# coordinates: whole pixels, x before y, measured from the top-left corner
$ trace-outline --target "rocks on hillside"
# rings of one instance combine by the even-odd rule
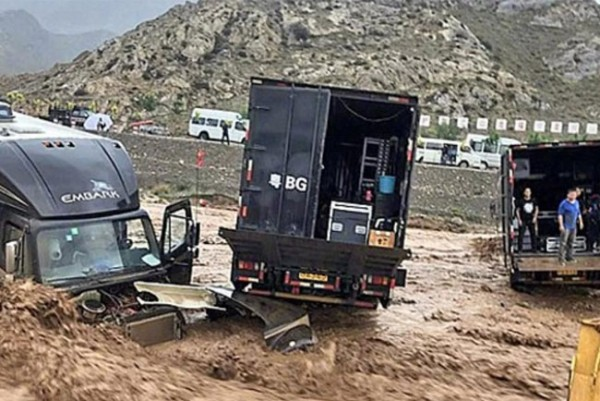
[[[545,60],[547,64],[564,76],[569,79],[576,80],[580,80],[589,77],[600,75],[600,36],[594,36],[592,37],[580,37],[574,38],[560,45],[555,54]]]
[[[84,53],[71,64],[60,65],[41,75],[22,76],[17,87],[32,96],[66,98],[83,95],[117,103],[126,115],[162,114],[172,115],[197,105],[211,106],[222,105],[241,110],[245,106],[249,78],[256,75],[390,91],[408,91],[423,97],[429,111],[447,114],[484,113],[497,108],[527,109],[534,106],[535,89],[498,66],[486,48],[470,30],[446,9],[407,6],[405,2],[375,1],[367,3],[350,0],[328,0],[317,2],[305,0],[207,0],[195,4],[189,3],[176,7],[162,17],[142,25],[124,36],[110,41],[95,51]],[[156,111],[144,102],[149,95],[157,100]]]
[[[358,87],[395,92],[408,92],[420,96],[425,112],[455,116],[534,114],[539,113],[541,97],[549,110],[553,108],[552,99],[546,99],[537,88],[516,70],[504,67],[501,58],[505,53],[496,51],[488,42],[482,42],[465,23],[457,18],[454,7],[467,5],[481,9],[522,11],[526,22],[537,16],[548,18],[548,24],[563,24],[570,15],[565,10],[574,10],[575,18],[590,18],[598,7],[589,5],[592,0],[373,0],[368,2],[349,0],[207,0],[175,7],[165,15],[105,44],[97,50],[83,53],[73,63],[60,65],[43,74],[21,76],[0,82],[0,89],[18,89],[25,92],[28,99],[54,99],[93,98],[99,101],[102,109],[118,108],[122,124],[133,118],[158,117],[180,125],[173,132],[183,131],[188,111],[195,106],[218,107],[241,111],[246,109],[249,77],[265,76],[297,81]],[[593,43],[586,41],[571,55],[563,53],[546,62],[557,71],[577,76],[593,73],[596,57]],[[570,66],[562,58],[583,59],[583,65]],[[501,29],[511,29],[500,20]]]

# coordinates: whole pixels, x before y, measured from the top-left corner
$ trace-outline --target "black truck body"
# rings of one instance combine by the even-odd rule
[[[159,308],[147,313],[136,305],[133,281],[158,281],[189,285],[199,228],[193,221],[189,201],[181,201],[166,208],[160,240],[156,236],[150,217],[140,206],[137,182],[131,160],[120,142],[107,138],[83,133],[45,121],[9,111],[0,117],[0,273],[19,278],[31,278],[40,283],[57,287],[76,296],[83,296],[94,316],[111,316],[122,322],[135,321],[133,330],[172,331],[178,316],[168,309],[168,317],[161,320]]]
[[[503,156],[501,170],[501,191],[503,246],[506,266],[510,272],[511,285],[515,286],[532,285],[569,284],[600,285],[600,254],[598,250],[598,235],[600,227],[596,214],[590,211],[593,202],[600,193],[600,142],[583,141],[511,146]],[[575,244],[575,262],[561,266],[558,260],[558,253],[560,238],[558,222],[558,208],[569,188],[581,187],[582,193],[579,200],[584,220],[584,230],[577,233]],[[524,234],[522,252],[518,252],[518,237],[519,233],[515,210],[515,202],[519,201],[525,188],[530,188],[539,206],[537,249],[532,249],[529,233]]]
[[[227,240],[233,251],[231,279],[236,287],[260,295],[373,308],[380,302],[387,307],[393,287],[405,285],[406,272],[400,263],[409,257],[409,251],[404,249],[409,194],[419,116],[418,99],[410,96],[254,78],[251,85],[250,108],[251,127],[244,152],[240,192],[240,206],[236,229],[221,229],[220,234]],[[382,193],[382,177],[393,183]],[[392,238],[382,242],[386,245],[376,245],[377,238]],[[352,226],[355,232],[345,233]]]

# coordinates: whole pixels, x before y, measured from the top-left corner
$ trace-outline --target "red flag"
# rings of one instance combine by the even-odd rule
[[[196,156],[196,167],[200,168],[204,166],[205,160],[205,156],[206,154],[204,150],[200,149],[199,149]]]

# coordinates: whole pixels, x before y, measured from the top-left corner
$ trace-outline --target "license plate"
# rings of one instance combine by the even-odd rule
[[[328,276],[326,275],[307,273],[299,273],[299,279],[301,280],[305,280],[323,282],[327,282],[328,280]]]
[[[577,271],[575,270],[561,270],[556,273],[560,276],[573,276],[577,275]]]

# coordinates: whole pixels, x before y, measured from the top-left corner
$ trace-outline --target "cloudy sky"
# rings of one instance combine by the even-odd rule
[[[186,0],[0,0],[0,12],[12,9],[22,9],[33,15],[47,30],[57,33],[77,33],[98,30],[107,30],[117,35],[133,28],[141,22],[158,17],[174,5],[184,3]]]

